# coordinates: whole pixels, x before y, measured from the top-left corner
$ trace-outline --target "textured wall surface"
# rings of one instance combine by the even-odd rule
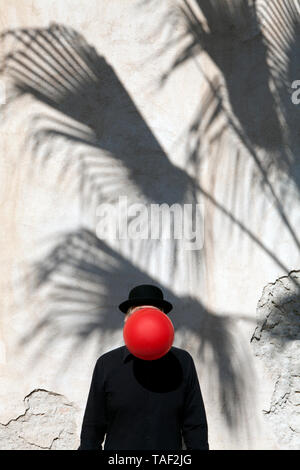
[[[75,449],[78,445],[78,437],[75,420],[76,408],[63,396],[50,391],[37,389],[31,392],[24,400],[25,411],[20,415],[12,418],[6,423],[0,423],[0,449],[3,450],[54,450]]]
[[[300,354],[300,271],[293,271],[288,276],[284,276],[269,284],[265,287],[258,304],[258,325],[251,340],[255,353],[263,362],[267,374],[271,375],[274,385],[269,407],[263,411],[266,419],[270,424],[278,443],[279,449],[300,449],[300,364],[299,360]]]

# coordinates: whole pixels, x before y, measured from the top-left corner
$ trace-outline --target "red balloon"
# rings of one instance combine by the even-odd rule
[[[137,310],[129,316],[124,325],[123,332],[124,341],[129,351],[135,356],[141,359],[148,360],[153,360],[158,359],[165,355],[170,349],[173,343],[174,337],[174,327],[169,317],[161,311],[154,308],[146,307]]]

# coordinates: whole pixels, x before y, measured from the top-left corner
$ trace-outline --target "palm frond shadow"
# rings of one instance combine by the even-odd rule
[[[198,211],[197,205],[199,197],[196,181],[185,171],[172,163],[146,123],[112,67],[108,63],[82,36],[72,29],[61,25],[53,24],[48,28],[10,30],[2,34],[2,40],[5,47],[2,68],[13,84],[16,97],[29,95],[48,108],[39,113],[35,113],[30,123],[27,141],[33,156],[31,167],[38,179],[40,170],[45,170],[49,160],[55,160],[65,146],[65,162],[58,173],[58,182],[62,186],[69,170],[73,172],[71,184],[75,193],[80,193],[82,215],[90,215],[89,225],[94,228],[97,222],[95,214],[98,204],[107,202],[116,204],[120,195],[128,196],[128,203],[139,202],[150,204],[166,204],[170,207],[174,204],[193,204],[193,211]],[[202,254],[200,249],[188,252],[186,262],[190,263],[193,274],[191,281],[197,285],[201,278],[200,270],[193,267],[201,265]],[[136,242],[145,262],[155,246],[159,248],[160,240],[151,240],[152,243]],[[182,248],[180,240],[175,239],[170,241],[172,245],[171,271],[176,270],[178,254]]]
[[[33,295],[42,295],[44,308],[34,328],[30,327],[20,340],[21,349],[34,341],[35,346],[30,357],[30,368],[37,364],[41,353],[68,336],[73,336],[74,342],[63,358],[60,369],[56,372],[58,376],[69,367],[75,355],[89,339],[97,337],[99,345],[99,353],[103,351],[103,336],[110,335],[123,328],[123,317],[116,306],[127,297],[129,289],[140,283],[158,284],[156,280],[135,266],[127,259],[111,248],[85,227],[74,232],[62,234],[54,247],[42,261],[38,261],[31,270],[25,283]],[[233,428],[243,425],[246,430],[249,400],[254,400],[250,387],[253,380],[253,372],[246,348],[237,352],[238,343],[235,334],[235,322],[239,316],[217,315],[204,307],[199,300],[188,296],[179,297],[171,290],[162,285],[166,297],[173,303],[174,308],[170,316],[176,332],[183,333],[183,338],[187,338],[187,344],[191,343],[191,335],[196,336],[199,346],[197,352],[198,358],[205,362],[212,388],[218,386],[220,404],[228,425]],[[210,359],[206,363],[205,354],[207,347],[211,351]]]
[[[297,5],[291,0],[280,2],[260,2],[260,8],[256,8],[255,2],[245,2],[241,0],[208,0],[192,2],[184,0],[183,5],[169,10],[164,22],[169,23],[172,16],[184,22],[185,31],[169,41],[171,47],[177,44],[179,51],[170,67],[161,76],[161,85],[178,68],[190,60],[195,60],[207,85],[205,94],[189,130],[191,140],[195,144],[190,149],[189,160],[192,167],[207,158],[210,171],[209,191],[212,196],[223,170],[224,150],[229,145],[234,148],[232,152],[230,172],[238,166],[239,178],[233,188],[231,206],[234,210],[238,195],[247,189],[245,184],[248,155],[253,163],[250,175],[253,198],[249,198],[248,215],[250,228],[255,212],[252,207],[252,202],[263,190],[273,203],[296,248],[300,248],[299,240],[295,229],[290,221],[290,209],[299,197],[300,179],[298,149],[300,144],[299,133],[294,129],[299,117],[299,109],[291,101],[291,84],[299,75],[298,47],[300,38],[300,20]],[[201,58],[204,51],[218,70],[212,79],[201,65]],[[264,222],[266,209],[263,205],[259,210],[261,214],[260,227]],[[231,236],[230,224],[224,235]],[[295,188],[292,197],[290,191],[292,182]]]
[[[111,165],[114,160],[122,162],[127,170],[126,183],[133,182],[150,201],[173,203],[183,201],[188,190],[193,190],[194,180],[171,162],[147,125],[113,69],[102,56],[98,55],[94,48],[87,44],[83,37],[70,28],[55,24],[46,29],[8,31],[1,36],[4,42],[12,36],[15,40],[13,50],[8,52],[3,59],[3,68],[13,82],[18,94],[29,94],[63,115],[55,117],[45,114],[34,116],[30,138],[36,152],[47,138],[62,137],[76,144],[84,145],[85,152],[105,150],[111,157]],[[172,189],[167,191],[161,184],[161,175],[167,175]],[[43,165],[54,155],[51,151],[41,157]],[[150,185],[146,185],[144,179],[148,175]],[[97,155],[101,161],[101,151]]]

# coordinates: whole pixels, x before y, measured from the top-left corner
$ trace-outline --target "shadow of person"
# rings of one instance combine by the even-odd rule
[[[155,360],[144,360],[133,356],[133,373],[138,383],[143,387],[152,392],[163,393],[174,391],[182,385],[183,381],[183,371],[180,362],[171,349],[167,354],[160,358]]]

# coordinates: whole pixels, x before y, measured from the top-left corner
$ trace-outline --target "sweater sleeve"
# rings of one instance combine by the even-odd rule
[[[187,450],[209,450],[208,437],[208,429],[205,409],[201,391],[193,358],[189,354],[189,365],[183,411],[182,434]]]
[[[78,450],[101,450],[101,446],[104,438],[107,426],[107,420],[105,406],[104,375],[103,361],[101,357],[97,360],[93,373],[83,420],[80,438],[80,445]]]

